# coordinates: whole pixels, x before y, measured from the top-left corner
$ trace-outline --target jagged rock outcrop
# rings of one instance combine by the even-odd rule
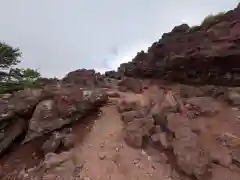
[[[15,140],[25,132],[28,126],[28,120],[31,116],[34,110],[38,103],[39,103],[42,90],[38,89],[24,89],[26,90],[21,90],[12,94],[7,97],[0,99],[0,131],[2,135],[1,134],[0,143],[0,156],[3,154],[12,143]]]
[[[123,99],[118,103],[118,110],[124,125],[124,138],[126,143],[130,146],[136,148],[144,148],[146,144],[151,145],[161,152],[165,153],[172,168],[180,172],[182,179],[205,179],[214,180],[219,178],[233,180],[240,178],[239,164],[240,164],[239,152],[240,142],[238,129],[239,116],[235,117],[235,114],[239,115],[239,109],[235,110],[226,110],[225,104],[213,97],[216,93],[212,86],[198,88],[184,86],[184,94],[189,95],[184,97],[170,90],[163,89],[159,89],[157,96],[151,100],[147,100],[147,104],[143,106],[140,101],[135,101]],[[228,98],[229,92],[225,89],[220,93]],[[232,89],[228,91],[237,93],[236,87],[235,91]],[[225,175],[220,171],[225,171]],[[222,173],[222,177],[218,175]],[[195,88],[195,95],[193,93]],[[200,91],[196,92],[197,89]]]
[[[230,85],[240,85],[240,65],[239,61],[240,55],[240,7],[238,7],[217,18],[210,23],[197,27],[189,27],[185,24],[176,27],[169,33],[163,34],[161,39],[150,47],[146,53],[142,51],[132,60],[132,62],[122,64],[117,71],[127,76],[146,78],[145,77],[164,79],[186,83],[207,84]]]
[[[82,90],[77,86],[62,87],[59,85],[54,85],[48,86],[42,89],[27,89],[16,92],[0,101],[0,130],[1,134],[0,139],[0,155],[2,155],[13,142],[15,140],[26,132],[25,138],[23,144],[43,135],[59,129],[66,125],[79,120],[90,113],[95,112],[104,104],[108,101],[108,95],[104,91],[96,90]]]
[[[61,147],[62,147],[66,150],[68,150],[74,147],[74,141],[73,143],[74,137],[74,136],[75,135],[71,134],[71,128],[67,128],[60,131],[61,132],[56,131],[52,133],[52,135],[49,139],[45,141],[42,147],[44,154],[50,153],[54,153]]]
[[[176,166],[186,175],[195,179],[227,179],[238,179],[240,175],[238,162],[239,158],[238,154],[240,141],[237,135],[237,127],[236,123],[240,120],[231,116],[226,119],[223,117],[222,108],[219,102],[205,95],[201,95],[201,97],[184,98],[184,102],[170,92],[167,92],[164,98],[153,107],[151,111],[156,125],[152,135],[151,136],[151,140],[157,148],[164,148],[172,162]],[[219,173],[223,170],[226,174],[220,178]],[[235,157],[238,160],[234,160]]]
[[[18,178],[22,180],[29,180],[36,179],[34,180],[51,179],[67,179],[77,179],[75,180],[81,179],[78,177],[81,166],[76,160],[77,160],[76,154],[72,151],[67,151],[69,152],[63,152],[59,154],[50,153],[45,155],[45,157],[44,161],[37,166],[29,169],[24,169],[19,173]]]
[[[96,111],[102,104],[106,103],[107,99],[107,95],[104,93],[96,90],[92,91],[86,90],[82,91],[77,88],[74,87],[70,88],[64,88],[60,89],[60,93],[55,95],[52,99],[41,101],[37,106],[29,122],[28,132],[27,133],[24,142],[27,142],[37,137],[41,136],[54,130],[62,127],[65,125],[69,124],[82,118],[90,112]]]
[[[104,79],[104,78],[100,73],[96,73],[95,70],[79,69],[75,71],[69,72],[62,80],[63,83],[69,84],[73,84],[78,85],[82,87],[88,87],[92,88],[99,87],[103,87],[106,85]]]
[[[135,93],[139,93],[143,92],[143,84],[141,80],[139,80],[132,78],[126,78],[122,80],[118,83],[119,89],[119,90],[124,91],[131,91]]]

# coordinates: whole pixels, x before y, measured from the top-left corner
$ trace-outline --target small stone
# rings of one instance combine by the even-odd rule
[[[147,154],[146,151],[145,152],[142,148],[141,155],[144,156]]]
[[[133,164],[137,164],[141,161],[139,159],[135,159],[134,161],[133,159]]]
[[[139,164],[136,164],[136,167],[140,169],[144,169],[144,167],[141,163],[137,163]]]
[[[236,107],[232,107],[233,112],[234,111],[238,111],[240,109]]]
[[[166,133],[162,133],[159,135],[160,141],[162,146],[167,149],[168,147],[169,142],[168,144],[168,142]]]
[[[147,156],[148,161],[151,161],[151,156]]]
[[[150,166],[154,169],[156,169],[156,166],[153,164]]]
[[[100,160],[104,160],[106,158],[106,154],[103,152],[99,152],[98,155]]]
[[[23,171],[22,169],[18,175],[18,178],[21,179],[29,177],[28,176],[28,174],[24,168]]]
[[[102,149],[104,147],[104,143],[101,143],[100,146]]]
[[[160,133],[156,133],[151,136],[151,140],[154,142],[152,143],[156,143],[160,141]]]
[[[87,145],[89,149],[90,148],[93,146],[90,144]]]

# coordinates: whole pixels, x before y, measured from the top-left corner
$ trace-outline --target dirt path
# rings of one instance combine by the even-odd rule
[[[126,145],[123,139],[123,132],[122,130],[123,126],[118,113],[114,105],[110,105],[105,107],[102,109],[103,113],[101,117],[95,121],[91,131],[86,138],[82,146],[77,148],[79,151],[79,157],[83,164],[82,172],[79,174],[86,179],[99,180],[157,180],[155,179],[161,180],[170,179],[168,176],[168,171],[165,169],[166,167],[155,161],[150,157],[142,150],[138,149],[134,149]]]

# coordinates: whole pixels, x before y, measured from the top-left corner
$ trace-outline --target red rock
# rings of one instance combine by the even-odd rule
[[[63,83],[72,84],[78,85],[82,87],[96,87],[105,86],[105,83],[104,78],[100,73],[96,73],[95,70],[80,69],[75,71],[74,71],[67,74],[62,80]]]
[[[144,117],[146,118],[140,118],[136,119],[133,121],[127,124],[127,125],[125,128],[125,138],[124,136],[125,141],[128,145],[133,147],[138,148],[142,147],[143,143],[143,137],[145,136],[149,136],[149,132],[154,126],[153,121],[154,120],[149,117]]]
[[[221,105],[212,98],[208,97],[192,97],[194,98],[190,98],[186,100],[185,99],[186,104],[190,104],[190,105],[194,106],[194,107],[199,113],[199,115],[204,116],[211,117],[217,115],[221,109]]]
[[[233,171],[227,168],[219,166],[214,167],[211,171],[212,173],[210,180],[239,180],[240,174],[238,171]]]
[[[106,93],[95,90],[96,91],[82,91],[77,88],[63,88],[54,96],[53,100],[45,100],[40,102],[37,106],[30,120],[28,130],[24,142],[25,143],[37,137],[41,136],[54,130],[63,127],[63,126],[79,120],[90,113],[98,109],[102,105],[106,103],[108,98]]]
[[[122,64],[118,70],[118,71],[126,76],[134,77],[138,78],[143,77],[159,78],[164,79],[187,83],[204,84],[233,85],[240,85],[239,73],[240,63],[239,65],[240,49],[239,43],[240,29],[240,8],[238,7],[228,12],[212,23],[194,28],[190,28],[185,24],[175,27],[171,32],[163,34],[161,39],[150,47],[147,52],[140,52],[131,62]]]
[[[137,110],[133,111],[127,111],[122,113],[121,116],[122,121],[127,124],[127,123],[131,122],[135,119],[138,118],[142,118],[146,116],[146,114],[145,110]]]
[[[136,79],[132,78],[127,78],[123,79],[122,81],[120,81],[118,85],[122,88],[122,87],[126,89],[127,90],[131,91],[135,93],[141,93],[143,90],[143,85],[141,81],[141,80]]]
[[[131,101],[123,99],[118,105],[118,112],[121,113],[128,111],[138,110],[140,106],[141,106],[139,101]]]

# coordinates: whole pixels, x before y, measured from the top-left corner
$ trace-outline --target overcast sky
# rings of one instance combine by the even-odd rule
[[[192,25],[199,24],[206,15],[222,11],[226,11],[236,7],[240,0],[136,0],[1,0],[0,23],[0,39],[15,47],[19,47],[23,53],[22,62],[21,67],[26,67],[37,68],[45,76],[55,76],[60,77],[64,75],[69,71],[81,68],[94,68],[100,71],[116,68],[120,62],[129,61],[139,51],[145,49],[160,38],[162,33],[170,31],[174,26],[186,22]]]

